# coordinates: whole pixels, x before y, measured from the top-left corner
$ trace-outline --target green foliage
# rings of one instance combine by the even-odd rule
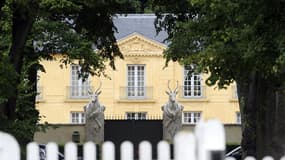
[[[9,52],[11,40],[11,29],[11,22],[8,20],[11,20],[11,11],[9,7],[9,3],[7,2],[8,3],[3,3],[3,4],[0,11],[1,15],[0,20],[0,67],[0,104],[7,101],[8,97],[12,95],[13,91],[13,87],[16,83],[15,82],[16,78],[15,78],[17,75],[13,69],[13,67],[9,62],[8,52]],[[0,117],[5,115],[1,114],[0,113]]]
[[[20,79],[21,79],[21,83],[18,86],[18,93],[16,109],[17,120],[16,118],[13,124],[14,134],[15,137],[21,142],[28,142],[32,140],[31,138],[38,129],[36,124],[38,124],[40,119],[38,110],[34,107],[34,102],[30,100],[33,99],[36,95],[37,94],[35,90],[33,90],[36,84],[31,84],[28,79],[27,76],[27,72],[28,68],[32,65],[28,64],[24,66]]]
[[[13,121],[9,121],[4,117],[1,118],[2,123],[0,129],[13,134],[18,140],[20,142],[27,142],[31,141],[34,133],[38,129],[36,125],[39,121],[40,117],[38,116],[38,112],[35,108],[33,102],[30,101],[30,98],[34,96],[36,94],[35,91],[32,91],[27,79],[22,77],[21,80],[22,80],[18,87],[19,92],[17,100],[16,112],[17,118]],[[4,93],[0,93],[2,97],[2,95],[9,96],[9,90],[14,88],[13,87],[9,85],[14,84],[10,82],[6,82],[7,87],[1,87],[1,90],[7,88],[6,92]],[[7,67],[2,67],[5,68]]]
[[[77,1],[63,0],[42,0],[38,3],[40,4],[40,8],[45,10],[44,11],[46,12],[46,11],[54,14],[71,13],[75,11],[80,11],[78,10],[82,9],[82,6],[78,5],[75,3],[73,3]],[[45,12],[41,12],[43,13]]]
[[[0,1],[0,96],[0,129],[13,134],[19,141],[22,146],[33,139],[33,134],[38,130],[45,130],[47,125],[38,125],[40,118],[39,114],[35,107],[36,85],[37,71],[44,71],[44,67],[40,65],[39,61],[43,59],[48,60],[54,60],[54,54],[61,54],[63,58],[60,61],[65,65],[71,64],[78,60],[81,67],[81,77],[86,78],[88,74],[95,75],[99,75],[104,74],[105,67],[104,62],[109,60],[111,67],[115,68],[114,61],[116,57],[123,58],[116,43],[114,35],[116,29],[112,21],[113,16],[118,13],[138,12],[140,1],[124,0],[105,1],[85,0],[81,1],[73,0],[7,0],[5,1]],[[8,104],[11,100],[14,102]]]
[[[271,155],[275,158],[280,158],[281,154],[278,150],[282,150],[284,138],[279,134],[275,134],[277,129],[281,134],[283,128],[285,111],[280,109],[284,107],[283,101],[279,101],[283,95],[279,97],[280,90],[283,90],[285,77],[284,41],[285,33],[285,0],[237,0],[189,0],[188,7],[182,6],[182,2],[168,1],[160,0],[166,3],[158,7],[159,14],[159,19],[157,20],[158,30],[165,29],[169,32],[168,40],[170,44],[164,55],[167,63],[171,60],[178,61],[182,64],[195,64],[198,71],[202,72],[209,73],[209,77],[205,80],[208,85],[216,85],[220,88],[224,88],[234,81],[237,83],[237,88],[239,96],[239,104],[242,120],[242,141],[243,155],[257,156],[257,160],[266,155]],[[176,11],[171,14],[162,14],[163,9],[175,6]],[[178,12],[180,7],[188,9],[188,12]]]
[[[16,83],[16,78],[15,78],[17,75],[13,69],[13,67],[8,63],[8,59],[7,56],[3,55],[0,58],[0,87],[0,104],[7,101],[8,97],[12,95],[13,94],[13,90],[14,86]]]
[[[64,0],[66,1],[52,0],[43,0],[40,4],[40,17],[36,19],[32,33],[34,33],[31,37],[36,44],[37,49],[36,52],[42,58],[51,60],[53,58],[51,54],[60,54],[64,55],[64,59],[60,60],[66,65],[72,63],[74,59],[80,60],[80,63],[82,71],[82,76],[86,76],[88,72],[92,75],[100,75],[104,72],[105,67],[103,62],[109,60],[111,68],[115,69],[114,61],[116,57],[123,58],[116,43],[116,40],[113,34],[117,31],[112,21],[112,17],[116,14],[121,13],[137,12],[140,1],[121,0],[113,1],[94,1],[90,0],[80,1]]]
[[[179,14],[160,14],[163,19],[157,23],[160,27],[166,29],[169,33],[169,40],[170,44],[165,54],[167,61],[173,60],[177,60],[183,64],[198,64],[198,70],[210,73],[210,77],[205,81],[209,85],[213,85],[217,84],[221,88],[229,84],[235,80],[243,80],[247,79],[249,74],[253,72],[259,72],[263,78],[270,79],[279,80],[284,78],[284,42],[285,32],[284,11],[285,5],[284,1],[278,1],[274,2],[263,0],[264,1],[244,0],[239,1],[231,0],[224,1],[214,0],[203,0],[201,1],[193,0],[185,7],[186,2],[173,2],[173,3],[184,8],[180,13],[178,8],[175,13]],[[164,4],[160,9],[166,8],[174,5],[172,4]],[[186,8],[188,12],[183,14]]]

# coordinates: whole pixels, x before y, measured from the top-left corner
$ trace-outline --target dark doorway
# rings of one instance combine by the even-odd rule
[[[157,156],[157,151],[156,147],[158,142],[162,140],[162,133],[163,135],[162,126],[162,120],[105,120],[105,141],[111,141],[115,144],[116,156],[116,160],[120,159],[120,146],[122,142],[127,140],[132,142],[134,145],[134,158],[137,159],[138,157],[138,146],[141,141],[145,140],[149,141],[152,145],[152,153],[154,158],[158,157]]]

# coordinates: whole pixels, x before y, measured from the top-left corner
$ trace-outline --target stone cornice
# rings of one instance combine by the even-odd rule
[[[166,46],[164,44],[157,42],[142,35],[138,33],[134,33],[130,35],[122,39],[121,39],[117,42],[120,49],[123,55],[126,56],[132,57],[135,56],[163,56],[163,52],[166,48]]]

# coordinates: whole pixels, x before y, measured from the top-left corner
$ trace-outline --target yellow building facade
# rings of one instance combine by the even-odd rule
[[[187,66],[183,66],[175,62],[170,62],[166,68],[163,56],[163,52],[167,47],[167,45],[149,37],[144,34],[135,31],[117,39],[118,46],[124,56],[124,60],[118,58],[115,62],[117,70],[113,70],[108,66],[106,72],[109,78],[103,77],[91,77],[86,81],[79,80],[77,71],[80,66],[72,65],[60,68],[60,56],[56,56],[57,61],[43,61],[41,62],[45,68],[46,73],[39,73],[37,107],[42,117],[42,122],[61,124],[73,124],[84,123],[84,107],[89,101],[88,88],[98,89],[101,80],[101,93],[99,97],[99,102],[106,107],[105,114],[105,119],[162,119],[162,113],[161,107],[168,102],[168,95],[164,92],[168,90],[168,82],[171,89],[176,88],[178,83],[178,89],[177,102],[184,106],[183,115],[183,124],[194,124],[201,119],[217,119],[226,124],[233,124],[240,123],[240,117],[235,85],[230,86],[227,90],[221,90],[206,86],[204,82],[208,76],[204,74],[188,74],[189,70]],[[154,16],[145,16],[146,19]]]

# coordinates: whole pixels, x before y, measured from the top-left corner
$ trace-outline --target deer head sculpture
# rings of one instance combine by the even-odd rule
[[[169,100],[166,104],[162,106],[163,116],[163,139],[172,142],[173,140],[174,135],[182,128],[182,122],[181,124],[182,116],[182,111],[184,107],[176,101],[176,96],[178,93],[178,82],[177,80],[176,87],[174,90],[171,90],[170,85],[169,86],[170,81],[168,81],[168,89],[170,90],[165,93],[169,95]]]
[[[169,91],[165,91],[167,92],[165,93],[169,95],[169,100],[172,104],[173,103],[176,101],[176,96],[178,92],[178,82],[177,80],[176,88],[172,91],[169,85],[170,81],[169,79],[168,83],[168,87]]]
[[[91,102],[93,103],[97,103],[98,101],[98,97],[101,93],[100,88],[101,90],[102,83],[100,79],[100,84],[97,90],[93,93],[89,88],[88,93],[89,94],[91,98]]]

